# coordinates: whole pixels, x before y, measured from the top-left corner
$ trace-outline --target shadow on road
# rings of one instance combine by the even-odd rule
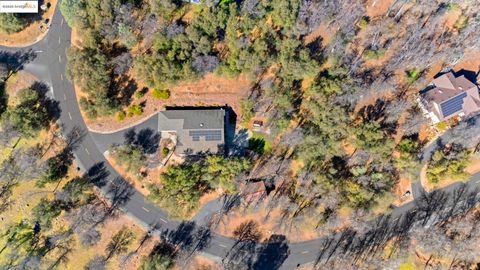
[[[33,50],[29,49],[30,50],[23,50],[15,52],[4,51],[0,51],[0,63],[5,63],[9,72],[7,79],[15,72],[19,70],[22,70],[24,66],[25,65],[33,61],[37,56],[35,52]]]

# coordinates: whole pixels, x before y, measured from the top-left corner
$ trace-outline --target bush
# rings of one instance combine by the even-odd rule
[[[145,96],[145,92],[141,91],[137,91],[136,93],[135,91],[135,96],[138,100],[139,99]]]
[[[447,127],[447,125],[445,121],[441,121],[443,122],[436,123],[438,124],[436,125],[438,129],[442,131],[446,129]]]
[[[246,99],[247,100],[242,100],[240,103],[240,109],[242,117],[242,118],[246,124],[253,117],[254,113],[254,104],[252,100]]]
[[[27,24],[26,21],[20,18],[15,14],[9,13],[3,13],[1,14],[0,15],[0,31],[5,33],[10,34],[23,30]]]
[[[164,90],[154,89],[152,92],[152,96],[157,99],[168,99],[170,96],[170,91],[168,89]]]
[[[142,115],[143,111],[143,109],[141,105],[137,104],[133,105],[132,105],[128,107],[128,116],[130,117],[134,115]]]
[[[430,183],[438,183],[445,179],[460,180],[464,180],[468,178],[468,173],[465,172],[465,168],[467,167],[471,153],[471,152],[459,145],[454,145],[450,146],[447,146],[442,149],[436,151],[432,156],[427,168],[427,178]]]
[[[126,117],[126,113],[123,111],[121,111],[117,113],[116,118],[118,121],[123,121]]]
[[[162,156],[165,157],[170,153],[170,150],[166,147],[165,146],[162,150]]]
[[[371,60],[377,60],[381,58],[385,55],[386,51],[385,49],[371,50],[373,49],[366,49],[364,52],[365,58]]]
[[[364,29],[368,26],[369,20],[368,22],[368,18],[364,17],[362,18],[358,21],[357,25],[360,29]]]
[[[405,71],[407,76],[407,80],[406,78],[407,84],[411,84],[417,80],[420,77],[421,73],[419,69],[413,68],[415,69],[410,69]]]
[[[454,26],[457,30],[460,30],[467,26],[468,21],[468,17],[464,15],[461,15],[457,20]]]
[[[456,3],[449,3],[447,6],[448,11],[455,11],[460,10],[460,5]]]

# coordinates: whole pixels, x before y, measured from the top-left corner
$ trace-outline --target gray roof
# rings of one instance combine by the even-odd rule
[[[178,110],[176,109],[159,112],[159,131],[165,132],[170,131],[174,131],[177,136],[176,154],[192,154],[200,152],[208,152],[217,153],[221,151],[225,141],[225,134],[224,130],[225,118],[225,110],[221,109]]]

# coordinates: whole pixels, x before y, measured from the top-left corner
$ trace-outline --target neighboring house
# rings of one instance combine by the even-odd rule
[[[0,81],[5,81],[8,76],[8,69],[6,65],[2,63],[0,63]]]
[[[158,128],[162,135],[162,138],[167,137],[171,138],[173,133],[176,144],[175,149],[175,153],[181,156],[195,154],[203,152],[225,154],[225,126],[226,112],[223,108],[209,109],[178,109],[174,108],[159,112],[158,124]]]
[[[421,92],[418,100],[421,108],[429,119],[435,124],[456,116],[463,117],[470,115],[473,113],[480,111],[480,98],[478,88],[476,85],[463,76],[455,77],[454,72],[449,72],[434,79],[431,86],[425,90]]]

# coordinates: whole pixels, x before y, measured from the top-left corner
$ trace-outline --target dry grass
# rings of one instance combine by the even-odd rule
[[[118,121],[114,116],[104,117],[100,117],[94,120],[85,118],[88,127],[92,130],[103,132],[113,131],[133,125],[149,117],[158,111],[162,110],[167,106],[223,106],[227,104],[239,115],[240,113],[240,101],[247,96],[251,87],[251,81],[247,77],[243,75],[233,79],[225,78],[219,76],[212,73],[206,75],[203,79],[192,82],[181,82],[169,88],[171,94],[169,99],[157,99],[151,96],[151,90],[143,97],[138,99],[134,98],[132,104],[146,103],[142,115],[138,116],[128,117],[122,121]],[[78,100],[82,95],[77,87],[76,91]],[[138,82],[138,89],[141,89],[145,86]]]
[[[366,16],[371,17],[381,16],[386,15],[386,13],[390,7],[394,2],[394,0],[368,0],[366,4]]]
[[[6,82],[6,92],[9,98],[8,102],[10,106],[14,106],[16,104],[16,100],[15,97],[18,92],[19,91],[26,88],[30,87],[35,82],[39,80],[32,74],[26,71],[21,70],[11,75]]]

